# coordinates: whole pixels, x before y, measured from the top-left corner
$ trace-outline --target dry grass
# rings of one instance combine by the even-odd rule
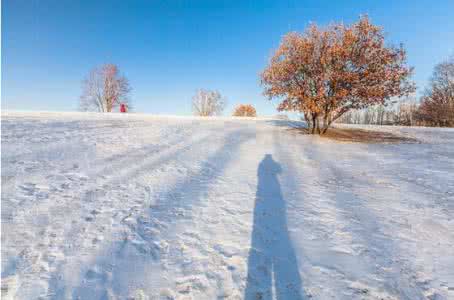
[[[335,128],[331,128],[323,135],[319,135],[323,138],[340,141],[348,142],[371,143],[416,143],[419,141],[412,138],[400,136],[389,132],[375,131],[359,129]],[[309,130],[305,128],[298,128],[297,131],[304,134],[310,134]]]

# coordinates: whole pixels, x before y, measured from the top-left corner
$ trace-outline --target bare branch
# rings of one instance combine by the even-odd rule
[[[226,100],[221,95],[218,91],[213,91],[201,89],[196,92],[196,95],[192,99],[192,106],[193,114],[199,116],[208,116],[221,115],[226,105]]]
[[[80,110],[85,111],[110,112],[122,103],[130,106],[130,101],[129,96],[131,89],[128,79],[120,74],[117,66],[112,64],[107,64],[94,68],[89,74],[82,84],[82,94],[80,98]]]

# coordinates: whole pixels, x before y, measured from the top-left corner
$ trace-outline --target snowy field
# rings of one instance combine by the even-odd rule
[[[454,130],[446,129],[385,127],[379,128],[419,139],[422,143],[392,144],[363,144],[332,141],[315,136],[302,135],[288,129],[283,121],[221,118],[206,119],[113,114],[105,115],[70,113],[34,113],[2,112],[1,211],[2,299],[338,299],[454,299]]]

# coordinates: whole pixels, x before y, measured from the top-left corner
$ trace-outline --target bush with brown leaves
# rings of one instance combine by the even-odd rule
[[[237,106],[233,114],[233,116],[242,117],[256,117],[256,110],[252,105],[248,104],[239,104],[241,105]]]

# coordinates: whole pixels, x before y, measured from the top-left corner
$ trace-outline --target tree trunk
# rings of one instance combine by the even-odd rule
[[[318,117],[317,116],[316,121],[317,133],[320,134],[321,134],[320,125],[320,123],[319,125],[320,121]]]
[[[331,124],[326,123],[323,128],[321,133],[322,135],[326,133],[330,125]]]
[[[311,133],[314,134],[315,134],[315,132],[317,124],[317,115],[316,113],[312,113],[312,128]]]
[[[331,123],[330,113],[329,115],[329,113],[325,113],[325,115],[323,119],[323,127],[321,133],[321,134],[325,134],[327,130]]]

